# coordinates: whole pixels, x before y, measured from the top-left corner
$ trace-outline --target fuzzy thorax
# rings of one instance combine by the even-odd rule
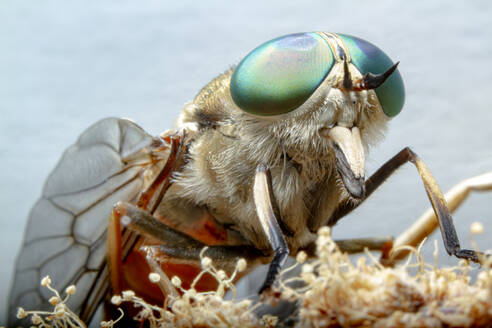
[[[336,127],[357,128],[363,150],[367,154],[368,147],[380,139],[388,121],[384,114],[373,90],[347,91],[333,87],[343,74],[343,67],[337,64],[320,86],[306,102],[297,109],[289,113],[274,117],[260,117],[244,113],[233,102],[228,88],[232,70],[226,72],[215,79],[200,92],[195,99],[184,108],[178,120],[178,127],[193,130],[194,139],[189,149],[188,162],[180,173],[175,175],[177,185],[172,188],[170,198],[187,199],[189,204],[206,207],[216,218],[219,223],[224,224],[239,232],[249,242],[261,249],[269,249],[269,243],[261,237],[261,226],[255,221],[256,214],[251,189],[256,166],[267,163],[272,172],[273,188],[282,218],[295,234],[292,238],[288,238],[289,248],[294,250],[313,240],[313,232],[320,226],[326,224],[338,205],[350,199],[335,168],[334,140],[325,136],[326,132]],[[361,79],[361,73],[350,63],[349,68],[353,79]]]

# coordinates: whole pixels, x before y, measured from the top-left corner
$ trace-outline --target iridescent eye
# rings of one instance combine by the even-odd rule
[[[300,33],[280,37],[265,43],[254,50],[241,61],[233,73],[230,84],[230,90],[232,98],[238,107],[251,114],[262,116],[271,116],[283,114],[290,112],[302,105],[313,93],[323,81],[333,66],[334,61],[332,53],[328,44],[322,37],[315,33]]]
[[[341,34],[336,34],[343,40],[351,58],[352,62],[359,70],[363,75],[369,72],[375,74],[383,73],[390,68],[393,64],[392,60],[381,50],[369,42],[353,36]],[[404,104],[405,94],[402,77],[397,69],[382,85],[375,89],[379,101],[385,114],[390,117],[396,116],[401,110]]]

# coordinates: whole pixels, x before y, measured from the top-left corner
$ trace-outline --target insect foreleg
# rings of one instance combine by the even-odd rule
[[[421,178],[439,224],[444,244],[448,254],[476,262],[480,262],[479,258],[481,253],[470,250],[461,249],[458,237],[450,214],[450,210],[447,205],[443,195],[435,179],[428,168],[410,148],[406,147],[380,167],[365,183],[366,193],[365,199],[375,190],[392,174],[401,166],[408,162],[413,163],[417,169]],[[337,219],[350,212],[360,204],[347,204],[339,208],[331,221],[335,223]]]
[[[458,208],[468,197],[471,191],[488,191],[492,190],[492,172],[491,172],[464,180],[455,186],[444,195],[447,204],[450,211],[452,212]],[[395,239],[393,248],[396,249],[401,246],[407,245],[416,246],[426,237],[435,230],[438,225],[435,213],[432,208],[424,213],[412,226]],[[392,255],[391,260],[397,260],[401,259],[408,254],[408,250],[404,249]]]
[[[271,287],[287,258],[289,254],[288,246],[278,221],[277,216],[280,218],[278,213],[272,189],[270,170],[264,165],[259,165],[256,171],[253,190],[256,209],[263,230],[273,250],[274,256],[269,268],[266,278],[259,292],[259,294]]]

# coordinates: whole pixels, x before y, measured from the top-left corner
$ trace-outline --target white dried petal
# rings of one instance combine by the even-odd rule
[[[296,257],[296,261],[299,263],[304,263],[307,259],[307,255],[304,251],[300,251],[300,253],[299,251]]]
[[[173,276],[171,280],[171,282],[173,285],[174,286],[179,288],[181,285],[181,281],[179,277],[175,276]]]
[[[55,306],[60,302],[60,298],[56,296],[54,296],[49,299],[49,303],[53,306]]]
[[[219,281],[223,281],[227,279],[228,278],[227,275],[224,270],[219,270],[217,273],[217,277]]]
[[[123,300],[120,295],[113,295],[111,299],[111,303],[115,305],[120,305]]]
[[[66,294],[70,295],[74,295],[76,292],[76,287],[75,285],[71,285],[67,287],[65,291],[66,293]]]
[[[157,283],[161,280],[161,276],[157,273],[153,272],[149,274],[149,280],[153,283]]]
[[[243,272],[247,267],[247,261],[243,258],[242,258],[238,260],[236,267],[238,272]]]
[[[135,297],[135,293],[134,292],[130,290],[127,290],[122,292],[122,296],[123,300],[128,301],[132,300],[133,297]]]
[[[51,285],[51,280],[49,276],[45,276],[41,281],[41,285],[44,287],[46,287],[50,285]]]
[[[473,234],[482,234],[484,232],[484,228],[482,223],[480,222],[473,222],[470,226],[470,232]]]
[[[331,237],[331,229],[325,225],[318,230],[318,235],[324,237],[328,238]]]
[[[55,316],[59,317],[63,317],[64,316],[66,312],[66,308],[64,304],[63,303],[59,303],[55,308],[54,312]]]
[[[212,266],[212,262],[211,258],[207,257],[203,257],[201,261],[201,265],[203,269],[208,269]]]
[[[17,315],[15,316],[19,319],[22,319],[26,317],[27,316],[27,312],[21,307],[19,307],[17,311]]]
[[[312,265],[308,264],[304,264],[302,267],[302,272],[305,273],[309,273],[313,272],[314,269]]]
[[[31,319],[32,323],[36,325],[40,325],[42,322],[42,318],[37,314],[33,314]]]

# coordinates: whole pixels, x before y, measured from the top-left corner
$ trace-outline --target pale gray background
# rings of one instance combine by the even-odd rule
[[[300,31],[332,31],[353,34],[375,43],[394,59],[401,61],[400,70],[406,83],[407,99],[404,111],[392,121],[386,140],[370,153],[367,168],[371,172],[402,148],[409,145],[426,161],[445,191],[463,178],[492,170],[491,126],[492,116],[492,3],[488,1],[295,1],[272,1],[265,4],[261,1],[222,2],[216,1],[42,1],[4,0],[0,3],[0,201],[1,208],[0,269],[0,325],[3,320],[14,258],[20,245],[28,210],[39,195],[45,178],[56,163],[61,153],[87,126],[103,117],[116,116],[131,118],[154,135],[170,127],[183,104],[211,79],[261,43],[277,36]],[[408,166],[398,173],[362,207],[336,227],[334,235],[341,238],[377,235],[398,234],[426,209],[428,202],[415,168]],[[469,223],[480,219],[486,226],[485,234],[477,238],[483,248],[492,248],[492,193],[473,197],[455,216],[458,230],[464,245],[468,244]],[[439,236],[435,235],[440,241],[442,263],[457,263],[444,254]]]

